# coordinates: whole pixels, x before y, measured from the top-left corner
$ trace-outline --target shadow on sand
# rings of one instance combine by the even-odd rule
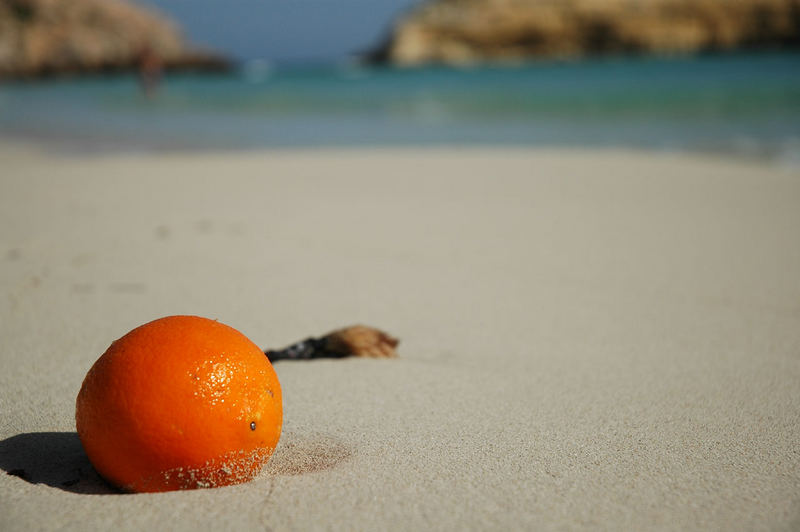
[[[125,494],[104,481],[94,469],[85,453],[76,432],[37,432],[20,434],[0,441],[0,467],[9,475],[15,476],[33,484],[42,484],[70,492],[82,494]],[[278,447],[262,473],[268,477],[301,475],[330,469],[351,456],[351,450],[337,439],[323,434],[302,435],[284,434]]]
[[[123,493],[108,485],[95,471],[86,455],[76,432],[36,432],[20,434],[0,441],[0,466],[7,474],[15,476],[34,484],[42,484],[75,493],[88,494],[119,494]]]

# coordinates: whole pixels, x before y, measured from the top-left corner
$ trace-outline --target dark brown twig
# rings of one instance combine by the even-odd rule
[[[318,338],[311,337],[280,350],[266,350],[265,353],[271,362],[282,360],[305,360],[321,358],[341,358],[349,356],[376,358],[392,358],[397,356],[395,349],[399,343],[397,339],[384,332],[377,329],[360,325],[356,325],[334,331]]]

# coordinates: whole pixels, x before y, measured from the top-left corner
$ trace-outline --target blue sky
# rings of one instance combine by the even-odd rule
[[[243,60],[258,58],[279,61],[305,61],[336,60],[374,45],[387,30],[396,16],[415,4],[419,0],[137,0],[141,4],[148,4],[154,6],[181,24],[187,36],[194,42],[208,46]]]

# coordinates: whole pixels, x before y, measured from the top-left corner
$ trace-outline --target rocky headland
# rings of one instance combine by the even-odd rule
[[[230,62],[219,55],[196,48],[187,43],[176,25],[159,13],[121,0],[0,0],[0,78],[24,78],[132,70],[140,66],[143,57],[156,58],[164,69],[218,71],[230,68]]]
[[[675,54],[756,48],[797,47],[800,42],[800,0],[428,0],[400,18],[385,41],[368,55],[369,60],[409,66],[432,63],[445,64],[466,64],[497,61],[514,62],[543,57],[560,58],[613,53],[642,53]]]

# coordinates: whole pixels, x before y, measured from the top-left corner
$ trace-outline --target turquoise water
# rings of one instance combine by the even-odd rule
[[[732,152],[771,157],[797,158],[800,150],[800,53],[764,53],[758,54],[665,59],[624,58],[571,62],[545,62],[516,67],[463,69],[432,68],[411,70],[347,66],[267,68],[263,65],[245,66],[238,74],[227,76],[169,76],[153,100],[141,96],[135,77],[106,78],[0,85],[0,135],[41,138],[84,147],[166,149],[243,148],[301,146],[478,144],[491,145],[622,147]]]

